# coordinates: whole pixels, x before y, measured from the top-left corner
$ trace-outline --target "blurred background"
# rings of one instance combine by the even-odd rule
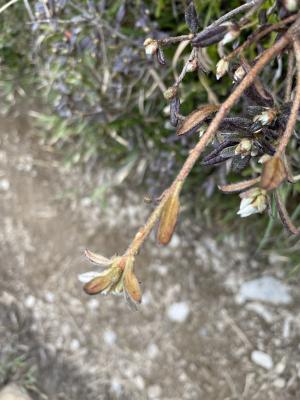
[[[145,57],[143,43],[146,37],[188,34],[184,18],[184,2],[171,0],[149,1],[19,0],[1,1],[0,6],[0,216],[1,220],[0,239],[0,376],[1,400],[52,399],[97,400],[120,399],[212,399],[266,399],[287,400],[300,398],[300,350],[299,241],[288,237],[273,216],[257,215],[242,220],[236,216],[239,205],[239,196],[223,196],[215,190],[222,171],[198,165],[186,185],[180,222],[169,246],[164,248],[156,244],[153,235],[138,255],[136,272],[142,284],[143,298],[141,307],[134,313],[121,298],[96,296],[88,298],[76,276],[91,269],[83,255],[85,247],[109,257],[125,250],[130,239],[144,222],[152,207],[143,200],[145,196],[158,196],[171,181],[196,139],[189,138],[178,141],[168,121],[168,106],[161,93],[173,82],[188,53],[186,49],[166,48],[167,66],[163,68]],[[182,88],[183,112],[187,113],[217,92],[222,100],[230,86],[230,79],[216,82],[213,72],[187,78]],[[241,1],[195,1],[201,26],[206,26]],[[294,186],[295,220],[300,212],[297,201],[300,187]],[[214,45],[208,54],[213,63],[219,59]]]

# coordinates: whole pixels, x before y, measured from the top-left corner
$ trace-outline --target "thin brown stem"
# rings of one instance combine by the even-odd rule
[[[238,100],[246,89],[252,84],[260,72],[270,60],[278,54],[288,45],[291,40],[290,34],[286,33],[270,48],[263,53],[260,58],[246,76],[221,106],[218,112],[210,124],[208,128],[197,144],[190,153],[174,181],[170,187],[165,191],[165,195],[149,217],[145,225],[139,230],[126,252],[126,255],[136,255],[143,243],[150,233],[158,220],[169,196],[171,194],[176,190],[178,190],[178,185],[182,186],[184,182],[203,151],[215,134],[223,119]]]
[[[288,213],[285,205],[277,189],[275,192],[275,199],[279,215],[281,220],[283,224],[290,233],[294,235],[298,235],[300,232],[298,228],[294,225]]]
[[[206,28],[207,29],[214,27],[221,24],[222,23],[229,20],[230,19],[234,16],[249,9],[256,7],[259,3],[259,5],[266,0],[252,0],[243,5],[240,6],[232,10],[223,16],[222,16]]]
[[[257,42],[265,36],[270,33],[278,30],[290,23],[294,22],[297,18],[299,16],[295,15],[293,15],[284,19],[278,23],[276,24],[271,25],[264,29],[250,36],[242,45],[238,47],[224,58],[227,61],[229,61],[236,57],[240,54],[248,47],[253,44]]]
[[[188,40],[192,40],[195,35],[191,33],[192,34],[177,36],[173,37],[169,37],[161,39],[158,40],[159,45],[163,46],[167,46],[173,44]]]
[[[291,111],[287,125],[284,133],[281,139],[277,149],[277,155],[281,156],[284,152],[294,131],[295,126],[297,121],[300,105],[300,39],[295,37],[293,42],[296,59],[297,69],[297,80],[294,99]]]
[[[289,102],[290,101],[292,88],[293,79],[294,59],[295,59],[294,52],[291,50],[289,50],[288,59],[288,64],[286,80],[285,93],[284,101],[287,102]]]

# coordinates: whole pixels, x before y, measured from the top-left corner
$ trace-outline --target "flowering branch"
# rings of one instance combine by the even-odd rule
[[[167,189],[162,199],[157,207],[150,216],[145,225],[139,230],[128,249],[126,254],[136,255],[143,243],[148,236],[159,219],[163,208],[165,205],[169,196],[174,192],[178,184],[182,185],[205,148],[215,134],[219,126],[224,118],[243,93],[254,81],[259,73],[265,66],[268,62],[278,54],[288,45],[291,40],[291,34],[287,33],[269,49],[264,52],[254,67],[250,69],[249,73],[247,75],[220,107],[219,110],[206,131],[189,155],[174,181],[168,190]]]

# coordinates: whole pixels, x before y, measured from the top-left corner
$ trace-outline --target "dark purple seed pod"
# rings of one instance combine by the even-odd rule
[[[229,158],[226,158],[221,155],[218,155],[206,161],[204,160],[200,163],[204,166],[211,166],[222,163],[223,162]]]
[[[251,157],[251,155],[249,155],[242,157],[241,155],[237,155],[232,158],[231,169],[234,172],[239,172],[246,168],[249,164]]]
[[[223,150],[228,147],[230,147],[238,144],[240,142],[236,141],[226,140],[219,144],[218,144],[216,148],[203,158],[203,162],[205,162],[205,163],[213,159]]]
[[[158,48],[158,49],[156,53],[157,59],[159,64],[162,65],[166,65],[166,62],[163,50],[159,47]]]
[[[191,33],[195,34],[197,31],[199,27],[198,18],[196,10],[193,1],[190,1],[185,10],[185,20],[188,27],[191,32]]]
[[[249,131],[249,129],[252,123],[251,119],[240,117],[226,117],[228,118],[224,118],[219,127],[220,132],[221,131],[231,131],[244,132],[246,135]]]
[[[176,127],[178,123],[178,115],[180,107],[180,101],[178,97],[177,96],[170,100],[170,122],[172,126]]]
[[[224,37],[228,31],[228,27],[224,25],[218,25],[218,26],[207,29],[206,29],[195,36],[195,37],[191,42],[194,47],[206,47],[213,44],[220,42]]]

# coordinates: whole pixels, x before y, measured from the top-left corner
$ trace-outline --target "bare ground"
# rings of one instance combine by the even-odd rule
[[[238,304],[236,296],[240,283],[268,274],[284,280],[285,264],[274,254],[269,263],[257,260],[246,254],[238,237],[229,237],[221,244],[202,227],[183,215],[176,235],[168,248],[158,247],[151,238],[138,258],[137,274],[143,285],[144,299],[139,311],[132,312],[121,298],[89,297],[83,293],[76,275],[90,268],[82,255],[84,246],[108,256],[124,250],[135,230],[145,219],[149,206],[142,203],[143,194],[139,187],[112,189],[108,192],[106,209],[89,200],[95,188],[107,183],[114,176],[109,170],[93,174],[76,169],[66,170],[50,148],[40,144],[27,125],[26,119],[14,116],[0,120],[0,265],[2,277],[0,287],[0,385],[16,380],[28,389],[34,399],[58,399],[95,400],[99,399],[220,400],[230,399],[287,400],[300,398],[300,307],[297,278],[288,283],[292,296],[292,304],[276,305],[257,303]],[[254,350],[261,350],[270,356],[273,364],[268,370],[250,360]],[[170,307],[175,304],[180,322],[172,319]],[[263,307],[263,312],[258,312],[257,304]]]

